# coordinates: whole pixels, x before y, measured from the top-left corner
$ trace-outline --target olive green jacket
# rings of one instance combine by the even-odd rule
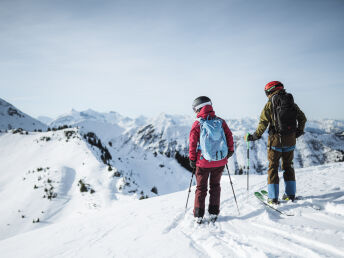
[[[268,127],[269,126],[274,126],[273,115],[273,111],[272,106],[271,97],[279,92],[280,91],[276,91],[269,96],[269,100],[266,104],[262,112],[261,113],[260,120],[258,126],[258,127],[255,133],[258,138],[260,138]],[[305,115],[296,104],[295,105],[297,112],[297,118],[296,116],[297,122],[297,130],[303,132],[305,127],[306,122],[307,120]]]

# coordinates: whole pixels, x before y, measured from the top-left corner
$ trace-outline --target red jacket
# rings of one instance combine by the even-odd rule
[[[200,125],[199,121],[195,121],[192,126],[190,133],[189,140],[189,160],[197,160],[196,166],[204,168],[208,168],[225,166],[227,163],[227,158],[219,161],[212,161],[210,162],[205,159],[204,158],[200,159],[201,151],[197,149],[198,144],[200,137]],[[231,132],[226,122],[224,120],[222,125],[226,138],[228,149],[228,151],[234,151],[233,137]],[[215,117],[215,113],[211,105],[205,105],[198,114],[196,118],[201,118],[205,119],[209,116],[211,117]]]

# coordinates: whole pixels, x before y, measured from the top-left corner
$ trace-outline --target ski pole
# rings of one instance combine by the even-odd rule
[[[195,167],[192,172],[192,177],[190,183],[188,194],[187,200],[185,208],[185,214],[187,210],[187,208],[188,202],[190,193],[191,191],[191,187],[193,179],[193,178],[195,171]]]
[[[247,139],[247,138],[249,134],[248,133],[246,138],[247,146],[247,191],[249,191],[249,168],[250,164],[249,157],[249,146],[250,144],[248,140]]]
[[[231,179],[230,174],[227,163],[226,166],[228,173],[230,181],[230,182],[232,189],[233,193],[237,208],[238,212],[239,216],[240,215],[240,211],[239,210],[237,201],[233,186],[232,180]]]

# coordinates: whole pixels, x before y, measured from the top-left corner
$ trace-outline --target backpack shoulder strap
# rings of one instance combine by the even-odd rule
[[[200,127],[202,127],[205,120],[204,119],[199,117],[199,118],[196,119],[197,122],[198,120]]]
[[[274,102],[275,98],[279,95],[277,94],[274,95],[268,100],[271,101],[272,111],[272,122],[275,129],[277,129],[277,125],[276,123],[277,119],[276,108],[276,104],[275,100]]]
[[[223,121],[221,122],[225,121],[221,118],[216,116],[213,118],[216,120]]]

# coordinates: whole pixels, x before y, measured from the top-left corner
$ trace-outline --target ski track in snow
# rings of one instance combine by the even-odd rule
[[[74,182],[76,173],[74,169],[67,167],[63,167],[61,171],[61,180],[59,192],[60,194],[61,195],[65,197],[69,194],[68,193],[72,187],[72,186]]]

